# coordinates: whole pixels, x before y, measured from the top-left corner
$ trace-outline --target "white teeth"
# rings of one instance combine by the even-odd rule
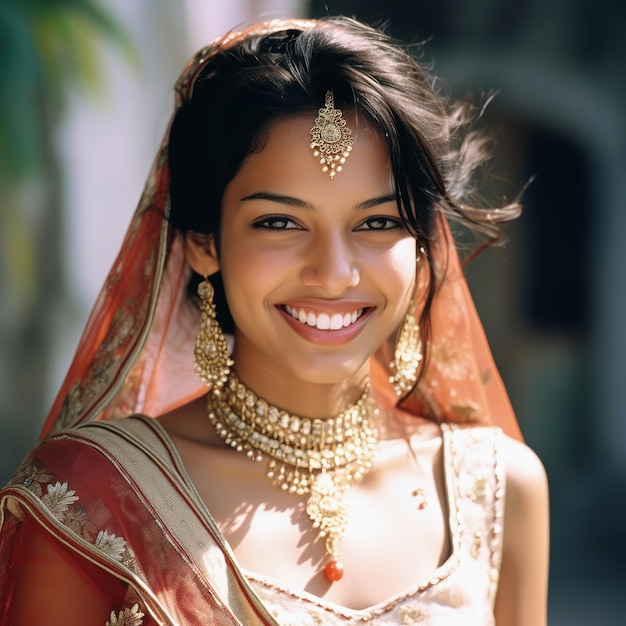
[[[331,321],[329,315],[324,313],[322,313],[317,316],[317,324],[311,324],[322,330],[326,330],[330,329],[330,325]]]
[[[334,313],[330,319],[329,324],[331,330],[337,330],[343,327],[344,323],[344,318],[342,314]]]
[[[323,330],[339,330],[342,328],[347,327],[356,322],[363,312],[363,308],[349,312],[328,314],[329,313],[316,313],[302,309],[295,309],[285,304],[285,310],[295,319],[303,324]]]

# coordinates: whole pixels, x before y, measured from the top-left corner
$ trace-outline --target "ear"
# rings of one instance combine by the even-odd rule
[[[185,236],[185,254],[187,262],[194,271],[201,276],[206,277],[215,273],[220,270],[213,233],[209,235],[188,231]]]

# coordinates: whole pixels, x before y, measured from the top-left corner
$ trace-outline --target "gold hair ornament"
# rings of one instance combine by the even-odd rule
[[[353,140],[352,134],[346,123],[341,110],[334,108],[334,95],[332,90],[327,90],[325,97],[325,107],[318,110],[318,115],[313,126],[310,131],[311,139],[310,147],[313,151],[313,156],[319,159],[323,171],[328,172],[330,179],[333,179],[337,172],[341,171],[346,159],[352,150]]]

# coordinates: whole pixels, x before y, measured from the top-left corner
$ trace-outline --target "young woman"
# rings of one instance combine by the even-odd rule
[[[547,542],[547,485],[541,462],[523,443],[463,277],[448,221],[453,220],[495,240],[498,222],[517,214],[517,205],[484,211],[464,205],[472,171],[484,155],[483,144],[473,135],[457,139],[462,115],[436,95],[431,77],[388,37],[353,20],[336,18],[319,21],[270,22],[228,35],[198,53],[177,83],[177,109],[125,241],[92,314],[67,377],[36,447],[2,492],[0,612],[3,624],[181,624],[398,624],[540,626],[546,621]]]

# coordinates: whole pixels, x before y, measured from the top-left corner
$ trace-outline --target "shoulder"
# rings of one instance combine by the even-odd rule
[[[524,562],[535,563],[538,572],[545,570],[549,543],[549,511],[548,482],[543,463],[532,449],[519,441],[503,437],[502,454],[505,465],[506,489],[504,527],[504,555],[518,562],[519,567]]]
[[[37,495],[45,494],[48,485],[71,483],[90,485],[94,475],[107,469],[124,467],[124,463],[117,462],[128,459],[134,451],[151,445],[149,434],[156,432],[149,427],[150,419],[139,416],[131,416],[110,421],[87,423],[57,432],[44,439],[27,454],[8,483],[13,486],[23,486]]]
[[[506,470],[507,496],[507,506],[522,506],[526,503],[531,503],[534,499],[539,504],[548,497],[548,479],[543,464],[537,455],[530,447],[523,443],[503,435],[502,454]]]
[[[502,458],[506,466],[506,492],[504,518],[504,537],[500,579],[496,603],[496,623],[546,625],[548,575],[549,565],[549,517],[548,482],[543,464],[532,449],[519,441],[504,437],[502,447]]]
[[[459,463],[469,471],[481,466],[492,465],[492,455],[496,454],[496,473],[505,480],[506,494],[506,509],[507,517],[513,516],[517,519],[525,515],[539,515],[539,511],[547,508],[548,484],[546,473],[543,464],[537,455],[529,446],[502,433],[501,429],[494,427],[454,427],[450,427],[452,446]]]

